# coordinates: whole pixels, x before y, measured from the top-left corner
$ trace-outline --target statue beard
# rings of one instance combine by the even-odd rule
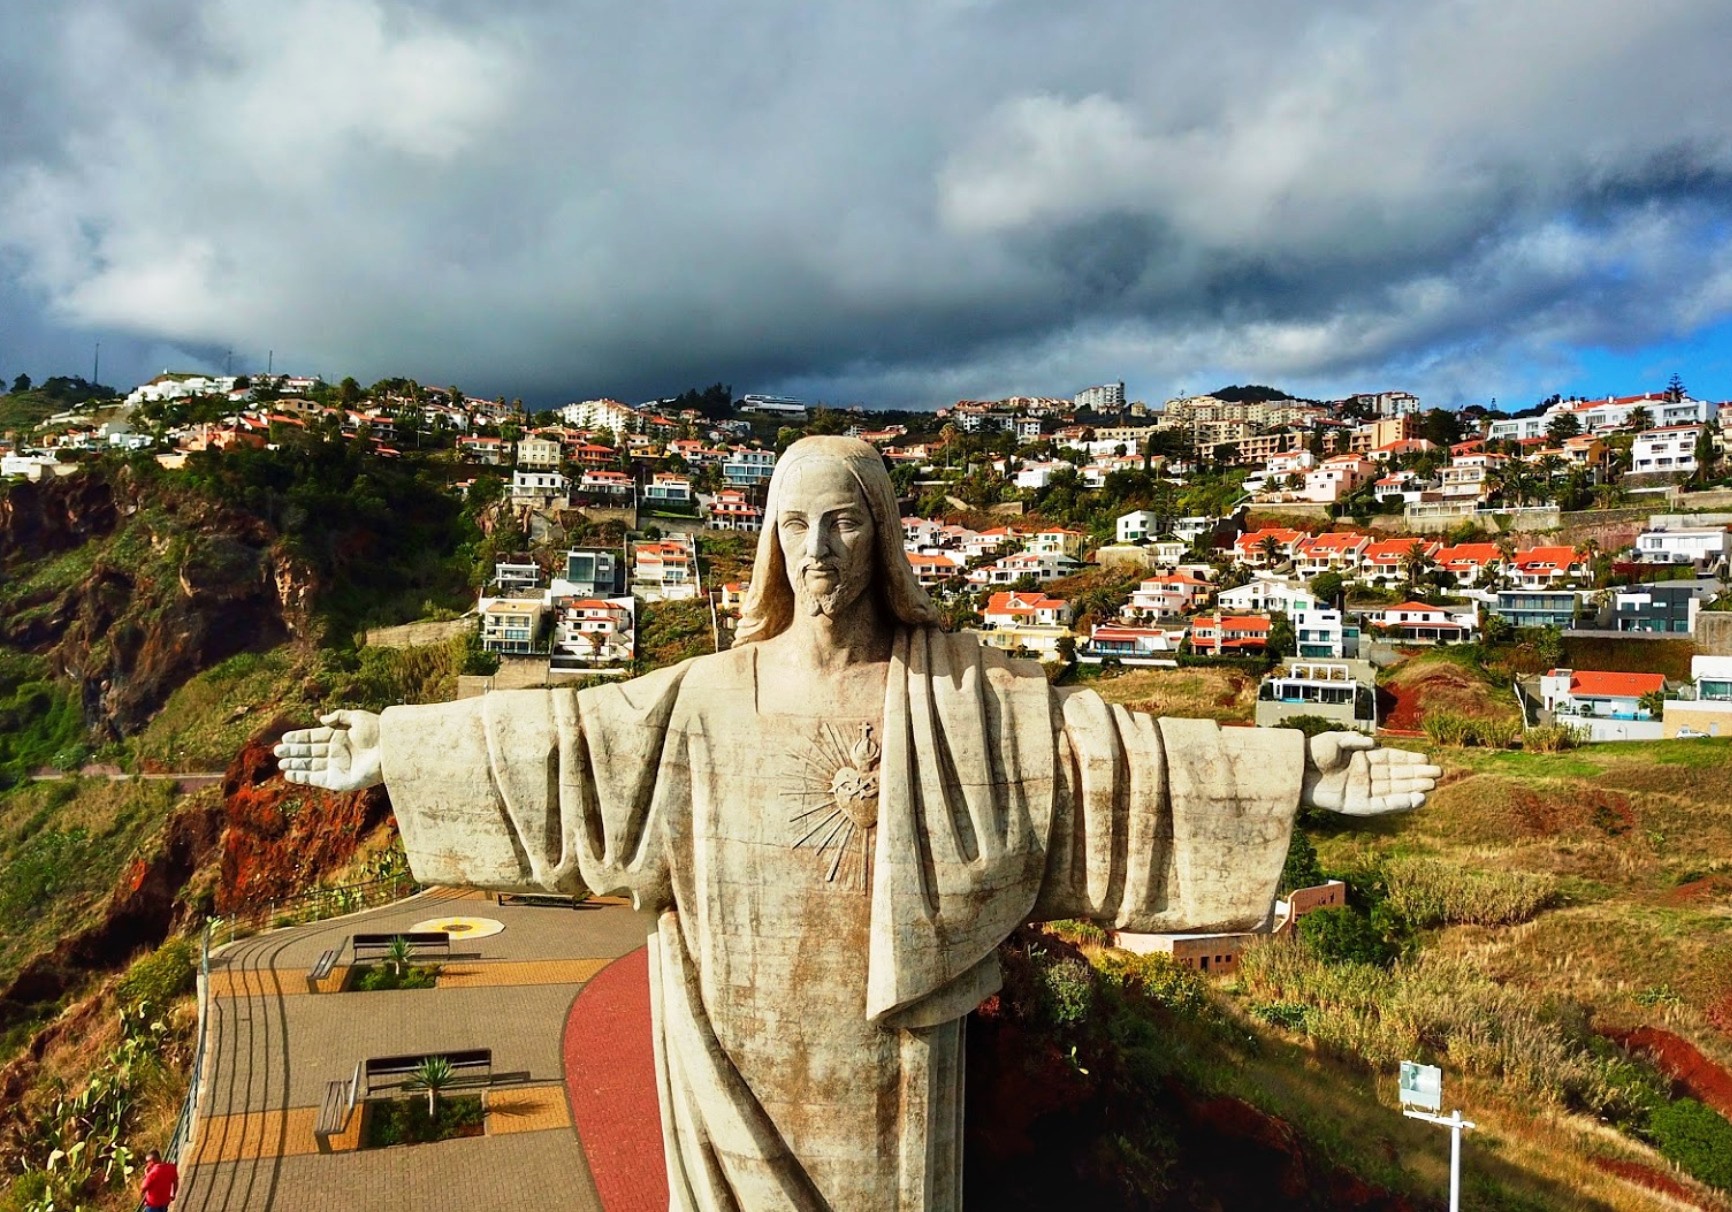
[[[822,615],[832,618],[856,601],[865,587],[869,571],[869,561],[859,561],[848,572],[838,572],[833,564],[814,561],[803,561],[791,578],[797,606],[802,613],[808,616]],[[832,574],[827,591],[815,589],[808,576],[817,569],[828,569]]]

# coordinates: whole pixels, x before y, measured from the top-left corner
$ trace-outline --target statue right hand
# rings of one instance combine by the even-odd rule
[[[322,727],[290,731],[274,749],[283,778],[293,783],[315,786],[329,791],[346,792],[368,788],[383,782],[378,715],[370,712],[343,710],[320,717]]]

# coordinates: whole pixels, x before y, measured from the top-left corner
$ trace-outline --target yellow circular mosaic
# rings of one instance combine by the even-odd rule
[[[444,932],[454,940],[480,938],[498,934],[506,927],[496,919],[462,916],[451,916],[427,919],[410,926],[410,932]]]

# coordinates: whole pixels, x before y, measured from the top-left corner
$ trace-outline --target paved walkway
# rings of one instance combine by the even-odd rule
[[[475,893],[434,892],[373,911],[246,939],[213,958],[205,1093],[196,1140],[184,1164],[180,1212],[328,1209],[373,1212],[448,1207],[480,1212],[526,1209],[598,1212],[604,1207],[576,1132],[566,1091],[562,1046],[574,1000],[586,983],[614,959],[642,947],[649,919],[617,904],[570,909],[496,905]],[[312,1131],[327,1082],[348,1078],[366,1056],[491,1047],[498,1088],[487,1091],[487,1135],[426,1145],[358,1151],[359,1114],[323,1153]],[[506,928],[488,937],[453,940],[453,954],[435,990],[340,992],[343,970],[309,991],[306,973],[323,950],[340,946],[351,932],[396,932],[442,912],[494,919]],[[642,1014],[592,1019],[584,1031],[598,1042],[641,1035],[642,1052],[649,1050],[646,988]],[[598,1142],[607,1156],[659,1175],[662,1156]],[[633,1206],[609,1200],[606,1212],[625,1212]],[[653,1070],[646,1093],[654,1115]]]

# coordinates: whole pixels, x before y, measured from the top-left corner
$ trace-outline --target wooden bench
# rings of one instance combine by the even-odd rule
[[[335,1080],[328,1083],[314,1131],[323,1146],[329,1136],[340,1133],[346,1125],[349,1113],[353,1104],[353,1089],[351,1081]]]
[[[410,1088],[416,1071],[428,1060],[442,1058],[451,1066],[452,1074],[451,1087],[491,1084],[492,1075],[492,1056],[490,1048],[373,1058],[365,1060],[361,1067],[362,1088],[365,1097],[372,1098],[377,1092]]]
[[[316,992],[319,983],[330,975],[334,968],[340,953],[340,947],[324,950],[308,970],[308,987],[310,992]]]
[[[361,962],[365,958],[386,958],[389,954],[396,939],[403,939],[409,944],[412,958],[418,958],[427,953],[438,953],[449,959],[450,951],[450,936],[446,931],[429,932],[357,933],[351,937],[351,948],[355,962]]]
[[[539,892],[497,892],[495,896],[496,904],[500,905],[517,904],[547,907],[559,907],[577,909],[587,900],[587,894],[575,895]]]

